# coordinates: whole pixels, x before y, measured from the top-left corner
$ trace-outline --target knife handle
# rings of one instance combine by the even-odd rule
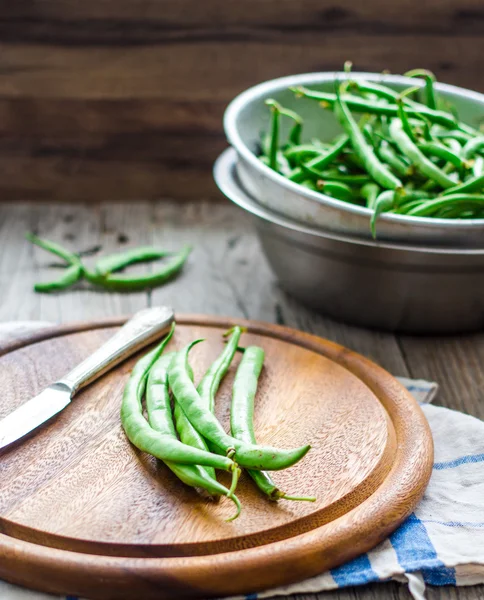
[[[163,306],[141,310],[125,323],[118,332],[90,356],[78,365],[57,383],[67,386],[71,392],[71,397],[81,388],[87,385],[115,366],[160,337],[168,330],[174,319],[174,314],[171,308]]]

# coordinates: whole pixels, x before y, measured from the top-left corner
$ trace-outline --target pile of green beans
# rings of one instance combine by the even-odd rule
[[[415,217],[454,219],[484,218],[484,134],[459,120],[455,110],[440,98],[434,86],[435,75],[420,68],[405,73],[406,77],[423,78],[424,88],[414,87],[398,92],[384,85],[357,78],[337,81],[333,93],[302,87],[291,88],[297,97],[320,104],[322,108],[332,110],[344,133],[329,141],[316,139],[302,140],[303,122],[302,117],[271,99],[265,101],[271,112],[269,133],[261,136],[259,159],[269,167],[293,182],[336,199],[371,209],[370,223],[372,232],[376,238],[376,220],[384,212]],[[284,118],[293,124],[286,139],[281,137],[281,122]],[[416,96],[422,92],[421,102]]]
[[[223,351],[210,367],[196,388],[193,379],[193,372],[187,359],[191,348],[203,340],[195,340],[179,351],[163,353],[174,333],[175,323],[170,332],[160,344],[137,362],[124,389],[121,411],[121,422],[128,439],[141,451],[149,453],[162,461],[182,482],[215,498],[225,496],[236,504],[236,512],[229,520],[237,518],[241,511],[241,504],[234,492],[241,472],[239,466],[245,467],[258,488],[271,500],[285,499],[315,501],[314,497],[303,497],[287,495],[279,489],[266,471],[284,469],[297,463],[310,449],[308,445],[292,450],[285,450],[257,444],[253,427],[254,398],[264,358],[263,349],[256,347],[240,348],[239,341],[244,329],[236,326],[224,335],[229,338]],[[226,433],[214,415],[215,397],[221,382],[228,371],[237,351],[245,352],[238,368],[233,387],[233,398],[231,410],[231,436]],[[232,484],[228,489],[217,481],[215,469],[221,469],[232,473]],[[146,419],[143,413],[143,397],[146,397]]]
[[[58,244],[30,233],[26,235],[27,240],[62,259],[65,264],[62,275],[58,279],[48,282],[35,284],[33,289],[37,292],[46,293],[62,290],[71,286],[80,280],[84,279],[94,285],[111,291],[128,292],[154,288],[161,285],[178,274],[183,267],[191,251],[191,246],[185,246],[176,254],[163,249],[151,246],[145,246],[131,249],[123,252],[101,257],[96,263],[93,270],[87,268],[82,262],[80,255],[69,251]],[[159,270],[141,275],[130,275],[118,272],[133,264],[151,261],[171,256],[169,261]]]

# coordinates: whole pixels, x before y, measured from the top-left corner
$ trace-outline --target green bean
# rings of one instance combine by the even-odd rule
[[[256,394],[258,382],[264,360],[264,352],[260,347],[250,346],[245,349],[234,380],[230,422],[231,426],[231,433],[233,437],[245,443],[254,445],[257,443],[253,425],[254,399]],[[300,497],[288,495],[279,489],[268,473],[264,471],[248,470],[247,472],[261,491],[274,501],[282,499],[301,501],[315,501],[315,497]]]
[[[171,413],[170,399],[167,375],[168,368],[175,353],[169,353],[160,357],[153,366],[149,373],[146,397],[146,405],[149,425],[162,435],[176,439],[176,433]],[[185,465],[167,461],[163,461],[166,465],[182,482],[191,487],[205,489],[210,495],[217,496],[224,495],[235,503],[237,510],[236,514],[228,520],[234,520],[241,513],[241,505],[235,494],[226,488],[213,477],[208,475],[206,469],[196,465]],[[141,403],[143,388],[139,386],[139,399]]]
[[[174,405],[174,410],[175,426],[181,442],[199,450],[208,451],[209,449],[204,439],[192,425],[180,406],[179,402],[175,400]],[[206,473],[210,478],[215,478],[215,470],[211,467],[203,467]]]
[[[464,207],[460,206],[449,206],[437,212],[434,216],[435,218],[452,219],[461,218],[459,219],[471,218],[475,218],[478,211],[474,210],[468,210]]]
[[[228,471],[233,473],[237,471],[237,466],[230,458],[192,448],[169,436],[161,435],[152,429],[142,414],[142,408],[139,391],[140,386],[144,385],[148,372],[154,363],[162,353],[172,336],[174,329],[174,324],[171,331],[157,347],[138,361],[133,370],[124,390],[121,409],[121,421],[126,434],[131,443],[139,449],[152,455],[161,460],[184,464],[204,465]]]
[[[362,197],[366,200],[366,207],[373,209],[377,198],[381,190],[377,184],[371,182],[366,184],[361,188],[360,193]]]
[[[350,139],[346,136],[344,136],[339,140],[326,152],[314,158],[305,165],[303,165],[293,170],[289,177],[291,181],[297,182],[304,178],[305,169],[322,169],[333,162],[337,158],[348,143]]]
[[[208,369],[197,387],[197,391],[205,405],[213,414],[215,407],[215,397],[221,382],[228,370],[236,353],[241,335],[245,328],[235,326],[225,333],[224,337],[230,336],[230,340],[227,343],[223,351]]]
[[[44,293],[54,291],[58,291],[66,288],[77,282],[82,276],[83,272],[81,264],[73,264],[69,267],[65,268],[62,276],[56,280],[43,283],[37,283],[33,286],[35,291]]]
[[[277,159],[278,169],[280,173],[286,177],[288,177],[292,171],[291,165],[290,164],[288,160],[284,155],[282,151],[278,151],[277,155]]]
[[[350,187],[346,184],[341,182],[320,180],[317,183],[317,189],[322,192],[337,199],[348,202],[352,202],[355,200],[355,196],[353,192]]]
[[[26,233],[26,239],[39,247],[56,255],[61,258],[70,265],[77,264],[79,263],[79,259],[78,255],[67,250],[58,244],[54,242],[41,238],[36,235],[32,233]]]
[[[412,170],[408,163],[394,151],[391,145],[387,142],[383,141],[376,150],[377,154],[382,161],[387,163],[397,174],[403,177],[407,177],[412,174]]]
[[[439,131],[433,132],[433,136],[440,139],[454,139],[458,141],[462,144],[466,144],[470,138],[469,134],[467,134],[459,130],[445,130],[443,131]]]
[[[126,291],[141,290],[155,287],[167,281],[176,275],[182,268],[192,250],[190,246],[184,246],[181,251],[173,255],[173,258],[161,269],[153,273],[137,275],[120,274],[118,275],[109,274],[105,276],[98,273],[89,271],[84,268],[84,276],[90,282],[111,290],[118,291]]]
[[[301,145],[301,137],[303,122],[302,118],[298,114],[291,110],[285,108],[281,110],[281,114],[282,114],[294,120],[294,124],[290,132],[288,137],[290,144],[295,145]]]
[[[266,105],[270,107],[272,115],[271,123],[270,146],[268,158],[269,158],[269,165],[272,170],[277,170],[277,154],[279,146],[280,113],[279,106],[274,100],[270,99],[264,101]]]
[[[345,103],[338,94],[336,102],[334,107],[337,118],[349,137],[353,148],[372,178],[380,185],[384,188],[393,189],[403,188],[401,181],[382,163],[377,158],[373,150],[367,143]]]
[[[102,258],[98,260],[95,266],[96,272],[102,275],[106,275],[113,272],[118,271],[134,263],[151,261],[174,254],[172,252],[162,249],[150,246],[145,246],[131,249],[127,251],[110,255]]]
[[[306,164],[301,166],[306,176],[310,177],[313,180],[328,180],[346,183],[349,185],[363,185],[371,181],[371,178],[365,174],[351,174],[347,175],[341,173],[336,170],[330,170],[320,171],[313,168],[309,168]]]
[[[291,167],[288,161],[282,152],[278,150],[276,158],[277,163],[277,167],[276,171],[282,174],[287,177],[291,171]],[[268,156],[261,156],[257,158],[267,166],[270,166],[270,162]]]
[[[430,161],[418,148],[410,139],[403,130],[402,123],[398,119],[394,119],[390,126],[390,130],[392,137],[402,153],[409,158],[417,170],[439,184],[444,188],[453,187],[455,182]]]
[[[417,199],[410,202],[400,205],[402,206],[397,206],[394,210],[396,215],[397,214],[406,214],[411,210],[416,207],[421,205],[422,203],[422,199]]]
[[[313,191],[318,191],[316,184],[312,181],[308,179],[301,182],[300,181],[300,185],[309,189]]]
[[[289,147],[283,152],[287,160],[298,162],[305,159],[310,158],[317,156],[321,156],[322,152],[322,149],[310,144],[303,144]]]
[[[461,143],[457,140],[453,138],[449,138],[443,140],[446,145],[456,154],[460,156],[462,156],[462,147]]]
[[[403,194],[398,195],[395,199],[395,206],[399,207],[409,202],[417,200],[423,200],[430,199],[431,195],[427,192],[421,189],[409,190],[405,189]]]
[[[484,148],[484,137],[476,137],[466,142],[465,146],[462,150],[462,157],[466,159],[471,158],[480,151]]]
[[[471,165],[460,156],[452,151],[452,150],[436,142],[425,142],[427,143],[417,144],[418,149],[428,156],[434,156],[452,164],[459,169],[468,169]]]
[[[170,366],[168,376],[170,386],[176,399],[181,405],[184,412],[192,424],[205,439],[230,455],[235,455],[239,464],[244,467],[257,470],[277,470],[289,467],[299,461],[309,450],[311,446],[305,446],[292,450],[282,450],[269,447],[245,444],[226,434],[220,424],[201,399],[187,372],[188,354],[193,345],[202,340],[196,340],[177,353]]]
[[[412,142],[417,143],[417,139],[413,131],[409,121],[408,116],[404,109],[403,98],[403,94],[407,93],[416,88],[410,88],[410,90],[407,90],[400,95],[398,97],[396,101],[397,105],[397,113],[402,125],[403,130],[412,141]]]
[[[484,171],[484,158],[481,156],[476,156],[474,160],[474,163],[472,167],[472,172],[474,177],[480,176]]]
[[[398,108],[396,104],[390,104],[368,100],[349,94],[344,94],[341,99],[347,104],[349,109],[355,112],[382,115],[393,117],[397,116],[398,112]],[[419,105],[417,108],[406,106],[404,111],[410,116],[418,116],[421,114],[426,116],[430,122],[439,124],[449,128],[454,128],[458,125],[454,117],[442,111],[432,110],[424,105]],[[315,91],[299,86],[290,88],[296,95],[320,101],[324,107],[333,108],[336,102],[336,94],[332,93]],[[360,81],[359,83],[360,89],[364,89]]]
[[[434,83],[436,80],[435,75],[431,72],[427,70],[423,69],[414,69],[404,74],[404,76],[412,78],[415,77],[424,78],[425,84],[427,104],[429,108],[434,110],[437,108],[437,104],[435,92],[434,87]]]
[[[451,194],[470,193],[480,191],[484,186],[484,175],[480,175],[451,188],[446,189],[442,194],[443,196],[447,196]]]
[[[376,146],[375,137],[374,133],[373,128],[370,123],[365,123],[362,128],[361,126],[360,128],[370,146],[374,148]]]
[[[182,442],[192,447],[207,451],[209,449],[204,439],[192,425],[186,416],[177,400],[175,398],[173,409],[176,430]],[[215,472],[213,468],[209,467],[200,467],[209,478],[215,478]],[[193,372],[190,372],[190,377],[193,382]],[[190,369],[192,368],[188,365]]]
[[[410,216],[418,216],[420,217],[431,216],[439,210],[448,206],[456,207],[458,205],[468,207],[478,206],[479,207],[484,206],[484,195],[465,194],[459,193],[440,197],[423,203],[419,206],[414,208],[406,214]]]
[[[381,213],[390,210],[394,207],[395,199],[395,192],[392,190],[385,190],[378,196],[375,202],[374,211],[371,217],[370,222],[370,226],[373,238],[376,238],[376,222],[378,218]]]

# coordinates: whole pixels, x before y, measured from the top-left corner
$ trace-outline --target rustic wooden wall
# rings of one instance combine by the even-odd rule
[[[484,91],[484,3],[480,0],[11,0],[0,1],[0,199],[31,198],[78,200],[151,198],[165,196],[196,198],[217,195],[211,177],[212,162],[225,145],[221,122],[224,107],[235,94],[256,82],[290,73],[339,68],[345,59],[352,59],[358,69],[401,71],[421,65],[431,69],[443,80]]]

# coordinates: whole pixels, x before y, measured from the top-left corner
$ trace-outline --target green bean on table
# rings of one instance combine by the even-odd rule
[[[231,410],[231,432],[232,436],[248,444],[257,444],[253,424],[254,400],[256,394],[259,376],[261,372],[264,360],[264,351],[256,346],[250,346],[244,349],[243,355],[237,370],[234,382]],[[274,501],[281,499],[300,501],[315,501],[315,497],[302,497],[289,495],[279,489],[268,473],[261,471],[248,469],[248,473],[261,491]]]
[[[34,290],[37,292],[48,293],[46,292],[59,291],[75,284],[82,276],[83,272],[81,263],[77,264],[73,264],[65,268],[62,275],[56,280],[34,284]]]
[[[202,340],[196,340],[176,354],[170,366],[168,375],[170,386],[174,395],[191,423],[205,439],[230,456],[235,456],[238,464],[243,467],[259,470],[277,470],[286,468],[298,462],[309,451],[310,445],[291,450],[283,450],[265,446],[259,446],[243,443],[227,434],[201,398],[189,376],[187,367],[188,363],[188,354],[191,348]]]
[[[119,271],[132,264],[151,261],[169,256],[174,253],[160,248],[149,246],[142,246],[125,251],[100,258],[95,265],[95,272],[105,276],[113,272]]]
[[[172,252],[153,247],[141,247],[104,257],[98,260],[93,271],[89,269],[81,262],[80,255],[69,251],[58,244],[41,238],[33,234],[27,234],[26,238],[34,244],[60,257],[67,263],[64,272],[57,280],[35,284],[34,290],[38,292],[46,292],[57,291],[69,287],[82,278],[93,284],[109,290],[126,292],[152,288],[161,285],[179,273],[186,261],[191,251],[191,246],[185,246],[178,252]],[[137,275],[116,272],[134,263],[149,261],[171,255],[170,260],[161,268],[154,272]]]

